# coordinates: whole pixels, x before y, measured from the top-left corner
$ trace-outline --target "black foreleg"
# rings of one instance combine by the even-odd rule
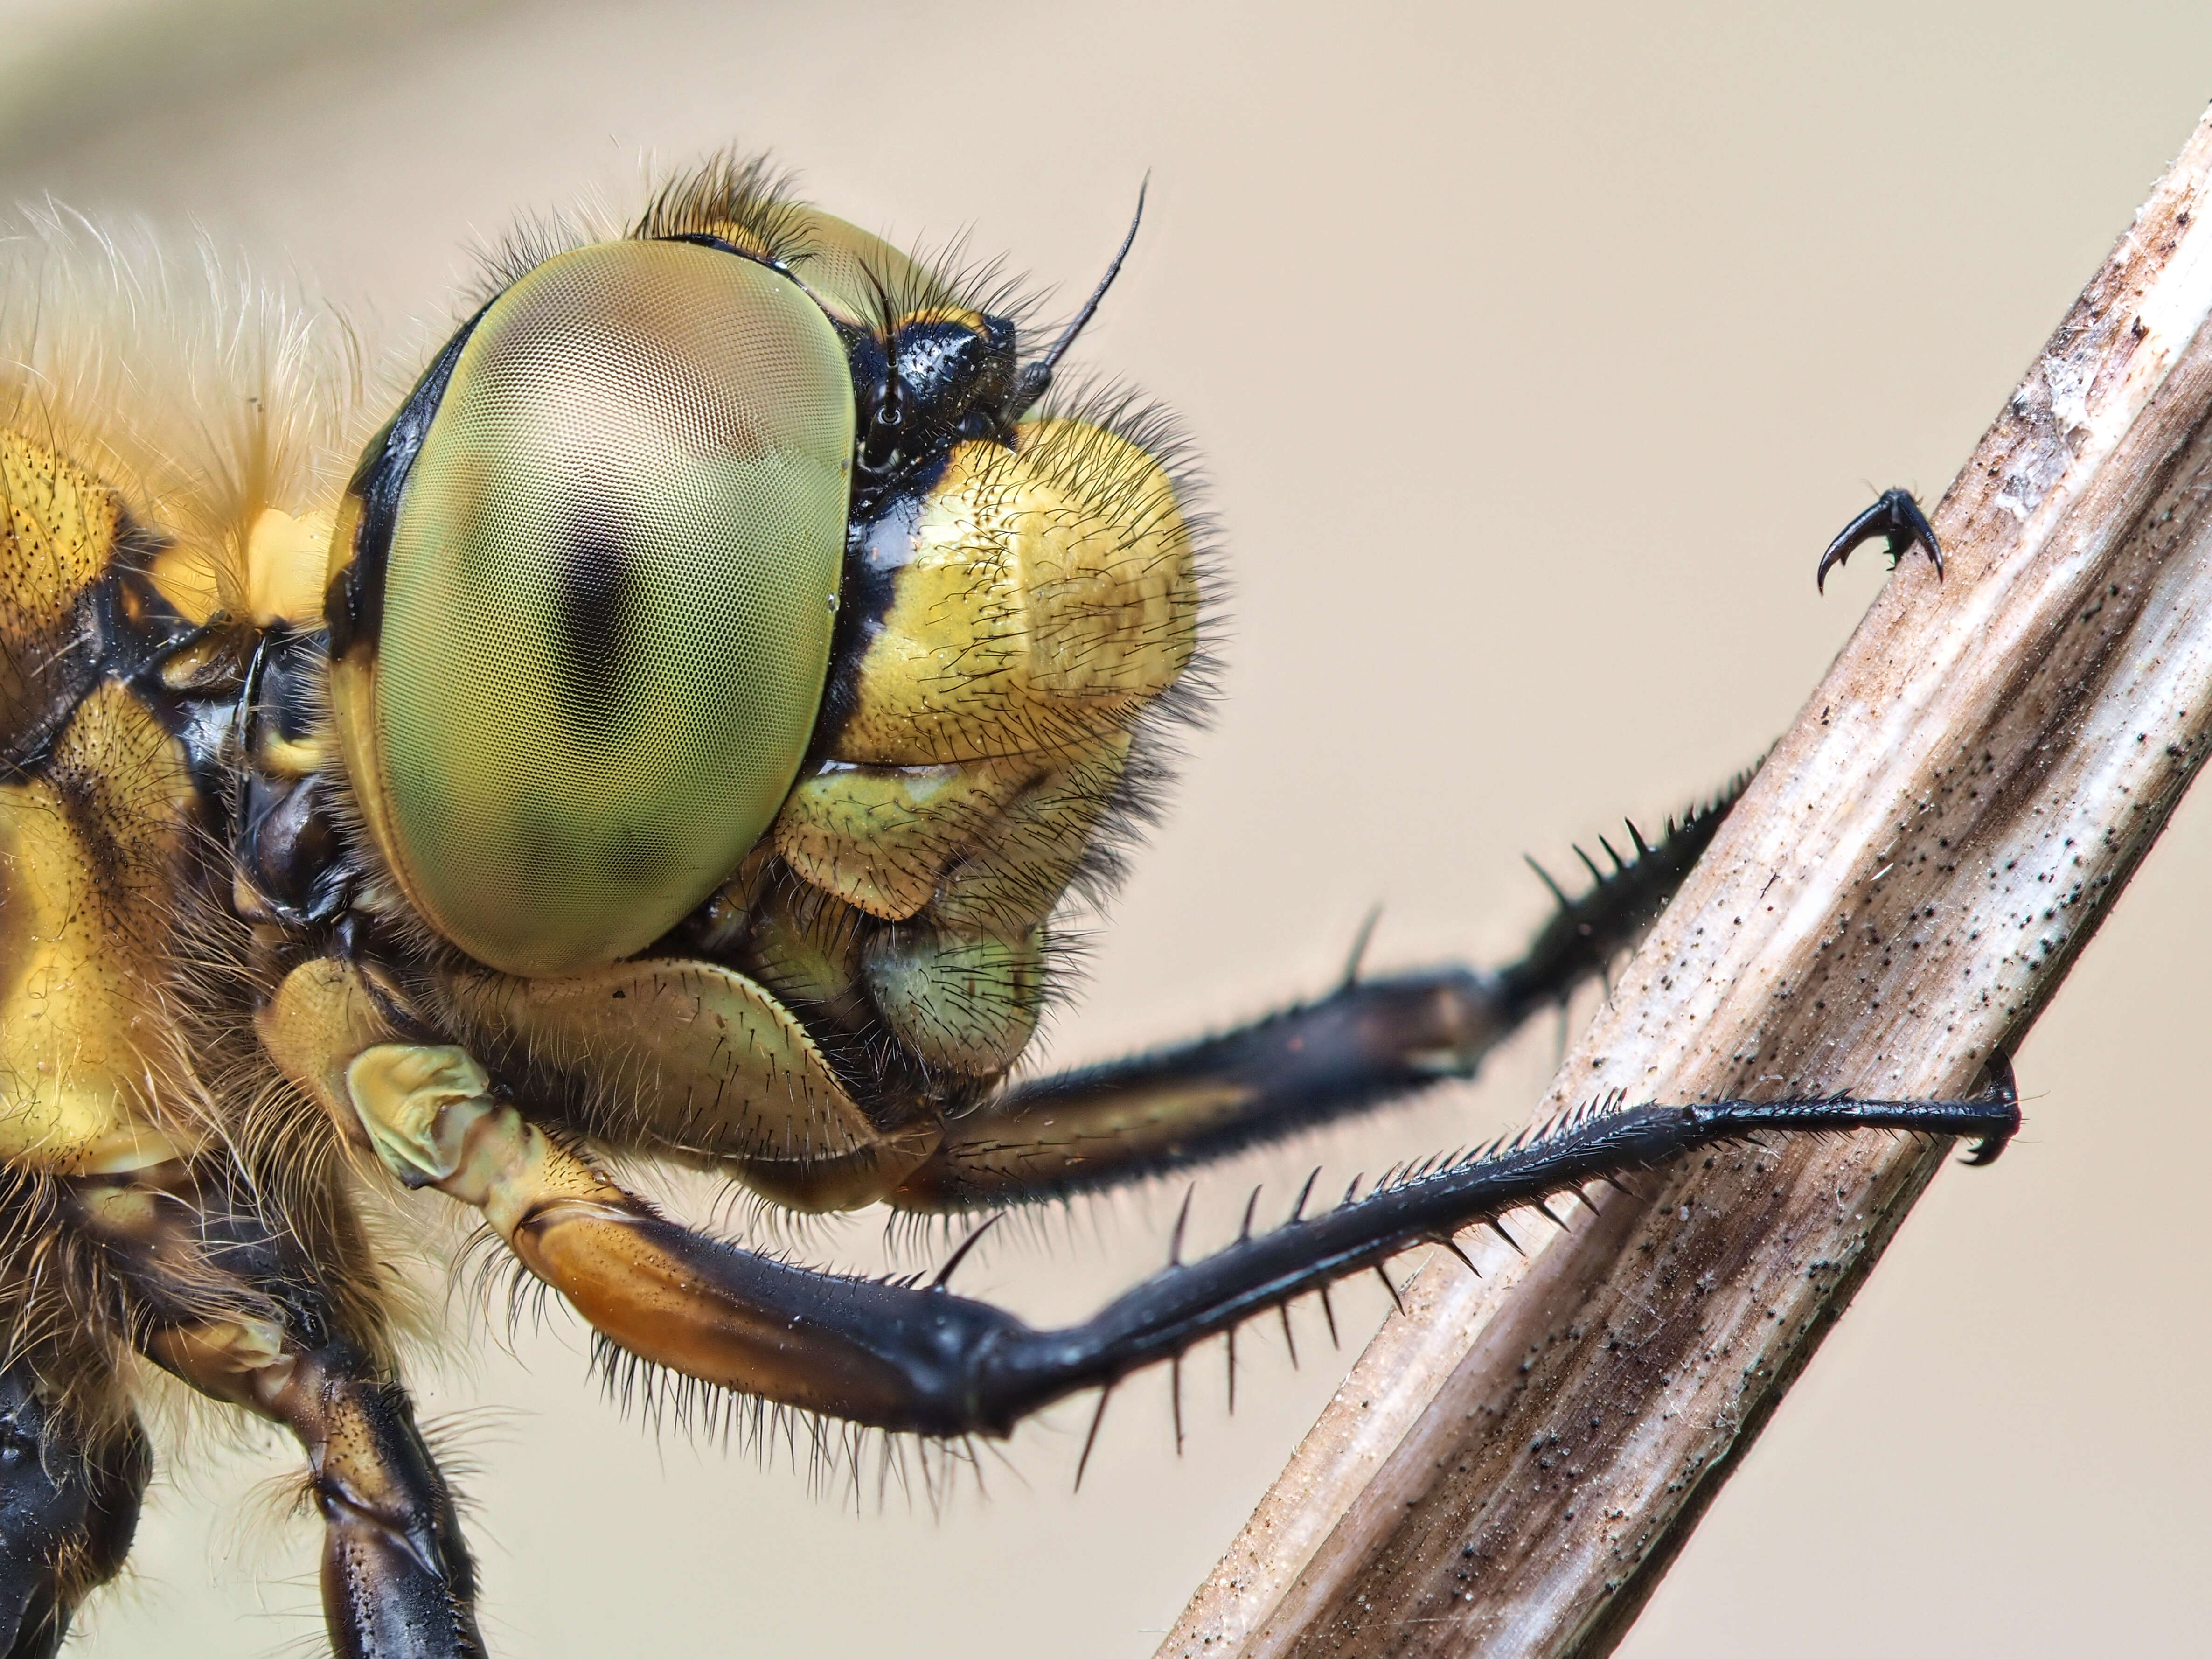
[[[1825,577],[1832,568],[1844,564],[1851,552],[1868,541],[1883,539],[1892,570],[1915,545],[1923,550],[1932,562],[1939,580],[1943,573],[1943,558],[1936,534],[1911,492],[1895,486],[1882,492],[1875,503],[1853,518],[1825,550],[1816,569],[1816,590],[1824,591]]]
[[[1174,1266],[1124,1294],[1083,1324],[1057,1331],[1028,1332],[981,1345],[966,1382],[978,1409],[994,1430],[1067,1393],[1112,1382],[1344,1277],[1376,1267],[1414,1243],[1445,1241],[1465,1228],[1717,1142],[1746,1139],[1763,1129],[1834,1132],[1876,1128],[1978,1138],[1969,1163],[1990,1163],[2018,1127],[2017,1099],[2008,1076],[1987,1099],[1954,1102],[1805,1101],[1636,1108],[1589,1117],[1533,1143],[1420,1173],[1310,1218],[1300,1217],[1191,1264]]]
[[[1347,981],[1325,998],[1193,1042],[1018,1085],[949,1124],[941,1146],[890,1199],[902,1208],[947,1211],[1038,1200],[1125,1182],[1273,1140],[1476,1071],[1484,1057],[1537,1011],[1559,1003],[1636,941],[1707,846],[1748,775],[1708,807],[1689,814],[1648,847],[1631,826],[1633,855],[1625,860],[1602,842],[1613,868],[1589,861],[1595,884],[1572,900],[1553,884],[1560,907],[1519,960],[1493,973],[1455,967]]]
[[[2019,1114],[2008,1075],[1988,1099],[1928,1103],[1826,1100],[1631,1109],[1581,1116],[1543,1138],[1401,1178],[1375,1192],[1153,1276],[1080,1325],[1041,1331],[997,1309],[945,1291],[813,1273],[718,1243],[666,1220],[526,1121],[513,1105],[484,1098],[379,1119],[395,1148],[404,1133],[413,1143],[386,1162],[404,1179],[427,1180],[483,1210],[526,1268],[561,1291],[608,1340],[631,1354],[712,1383],[870,1425],[937,1435],[1006,1434],[1020,1418],[1068,1394],[1106,1384],[1424,1241],[1437,1240],[1550,1195],[1765,1129],[1832,1132],[1875,1128],[1982,1138],[1984,1161],[2015,1129]]]
[[[119,1571],[132,1540],[151,1467],[150,1449],[135,1424],[94,1446],[42,1399],[26,1368],[19,1365],[0,1373],[0,1654],[6,1659],[50,1659],[59,1647],[82,1596]]]

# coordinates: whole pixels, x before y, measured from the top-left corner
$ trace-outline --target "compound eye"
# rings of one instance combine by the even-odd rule
[[[490,966],[527,976],[575,973],[641,950],[707,897],[766,829],[793,781],[823,695],[845,532],[854,418],[849,374],[831,325],[797,285],[762,264],[716,250],[667,242],[622,242],[562,254],[525,276],[488,307],[465,343],[400,495],[387,553],[372,696],[373,744],[347,743],[349,756],[371,755],[368,818],[410,898],[451,942]]]

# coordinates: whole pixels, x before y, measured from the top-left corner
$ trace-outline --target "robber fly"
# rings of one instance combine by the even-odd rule
[[[110,250],[52,227],[15,245],[0,349],[0,1653],[51,1654],[83,1596],[122,1565],[153,1461],[134,1396],[152,1367],[297,1437],[325,1528],[322,1592],[334,1649],[372,1656],[481,1654],[471,1554],[397,1369],[398,1278],[368,1197],[404,1188],[441,1194],[597,1329],[607,1364],[653,1367],[773,1407],[919,1437],[1000,1436],[1045,1404],[1115,1382],[1417,1244],[1754,1127],[1893,1126],[2004,1140],[2013,1101],[1603,1106],[1502,1149],[1425,1168],[1173,1264],[1078,1325],[1039,1330],[946,1284],[822,1273],[716,1240],[655,1211],[609,1171],[637,1157],[706,1169],[795,1212],[866,1206],[974,1218],[1194,1165],[1473,1071],[1489,1048],[1627,947],[1711,836],[1722,807],[1693,814],[1563,906],[1517,963],[1371,976],[1239,1030],[1076,1073],[1009,1082],[1056,981],[1055,918],[1104,894],[1206,681],[1210,581],[1204,535],[1171,427],[1133,400],[1056,393],[1055,372],[1099,295],[1041,352],[995,296],[793,199],[760,166],[720,161],[663,190],[628,227],[519,243],[382,424],[359,431],[299,331],[267,306],[217,324],[178,313]],[[1859,536],[1906,533],[1896,502]]]

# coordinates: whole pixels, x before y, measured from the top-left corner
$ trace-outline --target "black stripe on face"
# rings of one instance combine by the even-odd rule
[[[324,603],[332,660],[343,657],[357,641],[375,641],[381,630],[387,559],[405,485],[442,400],[464,346],[492,303],[489,301],[456,332],[425,372],[389,425],[368,446],[349,485],[348,493],[360,497],[363,504],[355,530],[353,556],[328,583]]]

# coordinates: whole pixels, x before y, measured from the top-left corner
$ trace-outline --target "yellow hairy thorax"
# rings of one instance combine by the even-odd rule
[[[64,1173],[94,1173],[136,1167],[175,1156],[173,1130],[156,1127],[162,1085],[177,1076],[177,1037],[167,998],[168,932],[192,791],[176,743],[126,688],[110,683],[97,688],[74,713],[41,776],[27,782],[0,784],[0,1158]]]

